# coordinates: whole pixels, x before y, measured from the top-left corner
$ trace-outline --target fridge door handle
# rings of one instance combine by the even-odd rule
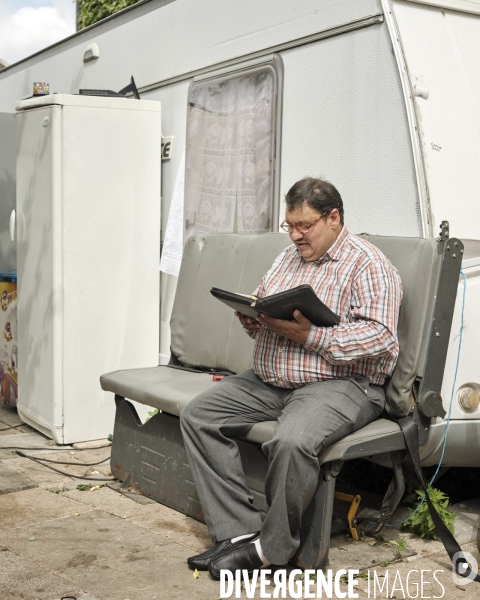
[[[15,240],[15,229],[16,217],[16,213],[15,209],[11,211],[9,226],[10,239],[13,243]]]

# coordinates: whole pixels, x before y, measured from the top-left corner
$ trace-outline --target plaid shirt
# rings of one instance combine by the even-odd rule
[[[398,315],[403,293],[400,277],[396,269],[380,250],[368,242],[351,234],[344,226],[336,241],[320,260],[308,263],[300,255],[294,245],[287,247],[277,258],[271,268],[263,278],[254,295],[264,297],[308,283],[321,300],[342,319],[338,326],[325,328],[312,325],[307,341],[303,345],[280,336],[266,328],[250,334],[255,339],[254,358],[254,371],[265,382],[284,388],[296,388],[308,383],[357,375],[367,376],[372,384],[382,385],[393,372],[398,356],[399,348],[397,336]]]

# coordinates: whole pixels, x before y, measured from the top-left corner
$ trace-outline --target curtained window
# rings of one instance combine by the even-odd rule
[[[209,232],[217,233],[234,232],[249,234],[257,234],[272,231],[274,210],[275,166],[277,135],[277,122],[280,110],[277,101],[278,75],[271,64],[219,77],[194,82],[189,93],[185,185],[185,239],[196,233]]]

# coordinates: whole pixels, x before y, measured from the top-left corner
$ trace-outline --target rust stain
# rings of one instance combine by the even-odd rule
[[[127,478],[129,471],[125,471],[123,465],[116,463],[111,469],[112,474],[114,475],[117,480],[123,481]]]

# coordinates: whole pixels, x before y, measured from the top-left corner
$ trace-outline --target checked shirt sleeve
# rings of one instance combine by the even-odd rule
[[[350,364],[365,359],[390,356],[395,361],[398,354],[397,323],[400,305],[402,298],[402,285],[397,271],[387,262],[378,261],[371,264],[362,271],[352,286],[351,309],[346,322],[334,327],[326,328],[311,326],[309,337],[304,345],[307,350],[319,353],[332,364]]]
[[[263,277],[258,287],[253,291],[252,295],[258,298],[262,298],[268,295],[267,292],[268,285],[271,280],[277,276],[278,272],[282,270],[282,266],[283,266],[288,249],[285,249],[275,260],[272,266],[269,270]],[[244,329],[249,336],[254,340],[257,335],[259,331],[250,332]]]

